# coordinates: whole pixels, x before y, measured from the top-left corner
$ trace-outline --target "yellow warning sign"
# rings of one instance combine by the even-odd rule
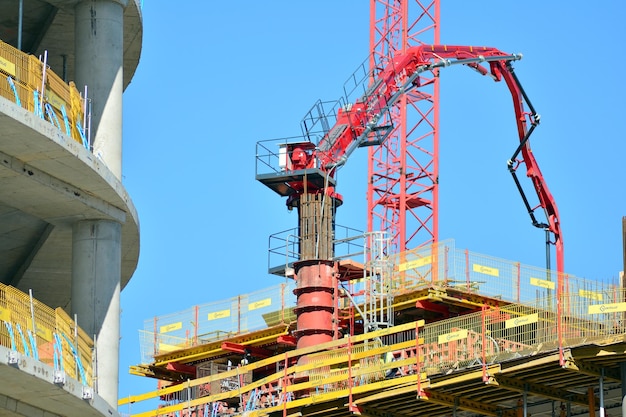
[[[581,297],[591,299],[597,301],[602,301],[603,297],[602,293],[586,290],[579,289],[578,294]]]
[[[601,304],[593,305],[588,306],[588,314],[600,314],[607,313],[626,312],[626,302],[622,302],[620,303]]]
[[[398,268],[400,272],[424,266],[430,264],[432,259],[430,255],[425,257],[413,260],[400,264]]]
[[[51,329],[38,325],[36,327],[36,334],[46,341],[52,341],[53,339],[53,334]]]
[[[177,322],[175,323],[174,323],[166,325],[160,327],[159,333],[165,333],[177,330],[182,329],[182,322]]]
[[[2,320],[6,322],[11,322],[11,312],[9,309],[1,308],[0,306],[0,320]]]
[[[271,304],[271,298],[265,298],[267,299],[260,300],[249,304],[248,309],[250,311],[258,309],[272,305]]]
[[[538,314],[536,313],[534,314],[526,315],[510,319],[505,321],[505,328],[507,329],[538,322]]]
[[[224,309],[226,310],[215,311],[217,312],[212,312],[208,314],[208,321],[213,320],[230,317],[230,309]]]
[[[496,277],[500,276],[499,275],[499,269],[482,265],[477,264],[473,264],[473,271],[476,272]]]
[[[15,77],[16,73],[16,69],[15,64],[5,59],[0,57],[0,70],[1,70],[9,74],[14,77]]]
[[[181,347],[179,346],[168,344],[163,343],[159,343],[158,347],[159,353],[162,353],[175,351],[181,349]]]
[[[551,281],[531,277],[530,280],[530,284],[534,286],[548,289],[553,290],[555,289],[555,283]]]
[[[458,340],[466,339],[468,335],[468,330],[464,329],[462,329],[457,331],[445,334],[439,335],[438,338],[438,344],[442,344]]]
[[[50,89],[46,89],[46,98],[49,103],[53,106],[59,109],[60,109],[65,106],[65,101]]]

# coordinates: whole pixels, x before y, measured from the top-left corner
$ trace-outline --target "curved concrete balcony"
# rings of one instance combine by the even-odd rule
[[[139,229],[137,213],[123,185],[109,170],[106,165],[89,151],[86,110],[87,106],[72,83],[67,84],[40,59],[20,51],[6,43],[0,42],[0,182],[2,189],[0,198],[0,282],[20,288],[24,291],[32,290],[45,304],[69,309],[71,295],[72,225],[81,220],[112,220],[122,224],[122,251],[121,284],[123,289],[137,266],[139,250]],[[31,9],[32,15],[27,21],[37,14]]]
[[[0,384],[0,416],[90,416],[115,415],[116,411],[94,393],[97,377],[93,372],[92,364],[95,358],[94,343],[61,308],[53,309],[24,293],[12,287],[0,284],[0,380],[12,382]]]
[[[47,50],[48,64],[63,80],[74,80],[74,42],[75,38],[74,27],[74,8],[82,0],[23,0],[23,10],[22,51],[38,57],[43,55]],[[128,86],[132,79],[139,62],[142,43],[143,27],[140,0],[114,0],[127,5],[124,10],[124,89]],[[17,47],[18,41],[18,2],[14,0],[0,0],[0,8],[3,12],[0,16],[0,35],[3,41]]]
[[[78,221],[88,219],[106,219],[122,223],[122,252],[121,285],[125,286],[136,268],[139,254],[139,225],[136,210],[128,194],[119,180],[108,170],[106,166],[82,145],[65,134],[54,125],[10,101],[0,96],[0,188],[0,271],[0,282],[28,291],[30,289],[47,305],[69,308],[71,295],[72,225]]]

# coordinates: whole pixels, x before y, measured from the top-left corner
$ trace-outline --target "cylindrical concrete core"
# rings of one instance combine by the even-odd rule
[[[333,322],[333,315],[335,307],[334,294],[335,285],[334,262],[325,260],[308,260],[296,262],[294,266],[297,286],[293,293],[297,296],[297,306],[295,310],[297,317],[297,329],[295,334],[298,339],[297,344],[297,349],[313,346],[333,340],[336,326]]]

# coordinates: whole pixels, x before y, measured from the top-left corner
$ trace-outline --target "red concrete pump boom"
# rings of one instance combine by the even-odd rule
[[[511,62],[521,59],[521,55],[511,55],[490,47],[455,46],[445,45],[423,45],[408,48],[405,52],[398,53],[384,68],[372,75],[371,83],[364,95],[354,102],[338,110],[335,124],[330,128],[314,149],[291,148],[291,170],[317,168],[334,178],[336,168],[343,165],[352,152],[358,147],[381,144],[392,129],[381,129],[379,124],[389,110],[403,94],[420,86],[420,73],[452,65],[465,65],[484,75],[489,75],[497,82],[504,80],[511,93],[520,143],[508,163],[508,168],[514,179],[534,226],[546,230],[548,245],[554,244],[556,249],[557,270],[561,278],[564,269],[563,248],[557,207],[530,148],[529,138],[540,120],[515,74]],[[526,167],[526,174],[531,180],[539,200],[539,206],[531,208],[515,172],[522,162]],[[313,185],[296,182],[289,184],[297,196],[304,187],[310,192]],[[544,210],[548,224],[537,222],[533,211],[540,206]],[[332,187],[320,187],[319,192],[335,195]],[[487,69],[482,63],[489,64]],[[524,109],[525,102],[529,110]]]
[[[293,262],[293,276],[296,281],[297,306],[294,310],[297,316],[297,348],[305,348],[339,338],[340,322],[333,296],[337,287],[337,279],[349,279],[347,271],[341,272],[335,253],[335,211],[342,203],[342,197],[335,192],[337,169],[344,164],[357,147],[381,145],[393,131],[391,110],[404,94],[433,82],[440,68],[453,65],[465,65],[484,75],[489,75],[497,82],[504,80],[512,96],[519,143],[507,164],[534,226],[545,230],[548,269],[552,243],[556,246],[557,269],[557,310],[561,309],[560,296],[563,287],[563,248],[557,207],[530,148],[529,138],[540,120],[513,70],[512,61],[521,59],[521,55],[508,55],[494,48],[463,46],[423,45],[409,48],[393,57],[391,61],[371,71],[363,71],[364,77],[356,82],[357,87],[365,86],[363,94],[356,100],[347,99],[336,104],[330,114],[319,101],[303,120],[304,141],[279,142],[279,152],[271,151],[260,143],[257,148],[257,170],[259,165],[271,168],[271,173],[257,173],[257,179],[287,199],[287,208],[298,209],[297,260]],[[539,200],[537,207],[531,207],[517,176],[517,170],[523,163],[526,167],[526,175],[530,178]],[[368,328],[391,323],[393,316],[378,306],[382,316],[375,319],[363,317]],[[546,223],[540,223],[535,217],[535,210],[540,207],[545,211]],[[266,159],[266,154],[258,149],[268,150],[269,163]],[[429,74],[420,79],[420,74],[425,72]],[[275,157],[277,165],[271,164]]]

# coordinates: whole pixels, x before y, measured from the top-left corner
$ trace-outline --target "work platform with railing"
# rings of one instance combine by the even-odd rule
[[[84,99],[85,94],[80,93],[73,82],[66,83],[54,72],[48,68],[46,56],[39,58],[21,51],[4,42],[0,41],[0,96],[12,101],[21,107],[48,121],[65,134],[89,149],[88,129],[90,118],[90,112],[88,106],[89,100]]]
[[[555,272],[454,248],[453,242],[444,242],[389,257],[391,276],[387,284],[394,324],[374,330],[366,326],[370,278],[336,280],[337,323],[348,323],[332,342],[296,350],[293,282],[214,303],[193,307],[185,311],[148,320],[141,334],[142,364],[131,368],[131,373],[159,379],[159,389],[149,393],[120,399],[120,411],[139,416],[209,416],[238,415],[277,416],[300,415],[348,416],[357,413],[370,416],[477,416],[517,416],[522,408],[533,409],[532,416],[560,415],[562,407],[572,415],[594,416],[590,410],[603,407],[621,406],[620,364],[626,357],[626,336],[624,291],[618,283],[591,281],[567,275],[558,280]],[[337,263],[350,264],[353,275],[359,263],[340,258]]]
[[[95,356],[93,340],[76,324],[76,320],[71,319],[62,308],[53,309],[40,302],[30,294],[26,294],[12,287],[0,283],[0,345],[8,350],[7,363],[19,369],[24,358],[31,358],[41,365],[47,366],[53,373],[53,380],[55,384],[62,387],[71,379],[80,383],[86,400],[92,397],[96,377],[93,373],[92,366]]]

